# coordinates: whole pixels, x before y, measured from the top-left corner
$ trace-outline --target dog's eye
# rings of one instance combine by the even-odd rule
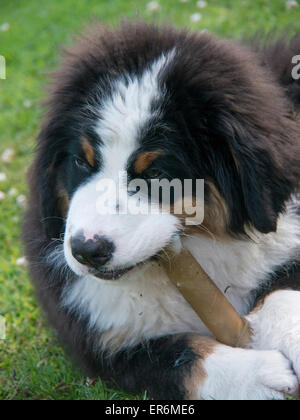
[[[75,164],[77,168],[82,169],[80,170],[90,171],[91,168],[89,164],[83,159],[76,156],[74,159]]]
[[[144,177],[148,179],[157,179],[161,177],[161,172],[159,170],[155,169],[151,169],[147,170],[144,174]]]

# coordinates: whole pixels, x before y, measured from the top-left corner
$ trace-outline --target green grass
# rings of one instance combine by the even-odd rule
[[[26,194],[25,174],[32,159],[35,141],[41,121],[42,111],[40,104],[44,96],[44,87],[47,82],[45,74],[52,70],[58,62],[61,45],[71,43],[73,33],[80,32],[84,24],[95,18],[102,22],[116,24],[124,16],[134,17],[138,16],[150,20],[154,17],[146,10],[147,0],[53,0],[49,1],[29,0],[10,0],[1,2],[0,28],[3,23],[9,23],[9,30],[5,32],[0,31],[0,55],[5,56],[7,63],[7,80],[0,80],[0,156],[6,148],[14,148],[15,156],[11,163],[3,163],[0,158],[0,173],[7,174],[7,181],[0,182],[0,190],[8,195],[0,203],[0,315],[4,316],[7,324],[7,339],[0,341],[0,399],[123,399],[129,397],[117,391],[109,390],[100,382],[91,385],[73,366],[62,350],[54,334],[49,328],[38,306],[25,268],[17,265],[17,259],[23,256],[20,234],[20,226],[22,218],[22,208],[15,199],[21,194]],[[208,29],[224,37],[236,37],[253,34],[258,29],[279,31],[287,27],[294,32],[300,20],[300,7],[287,12],[285,0],[207,0],[207,7],[199,12],[195,0],[183,3],[178,0],[160,0],[161,8],[153,19],[175,23],[181,27],[186,26],[196,30]],[[190,16],[197,12],[203,13],[202,20],[197,23],[191,23]],[[17,195],[8,196],[10,188],[17,188]]]

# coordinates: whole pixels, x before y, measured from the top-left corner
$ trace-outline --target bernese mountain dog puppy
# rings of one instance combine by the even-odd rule
[[[137,22],[125,22],[119,29],[95,28],[66,53],[61,69],[55,74],[47,103],[48,112],[39,136],[36,156],[29,175],[30,195],[24,233],[31,274],[41,303],[65,347],[87,375],[97,377],[130,393],[146,392],[150,399],[282,399],[297,392],[300,376],[300,220],[299,178],[300,174],[300,82],[293,78],[293,57],[300,54],[300,37],[260,45],[256,42],[242,45],[231,40],[220,40],[206,32],[196,33]],[[248,349],[231,348],[217,342],[174,286],[157,260],[157,255],[171,248],[189,250],[241,315],[246,317],[254,333]],[[205,180],[204,220],[200,226],[188,226],[175,213],[131,214],[121,211],[125,201],[133,195],[126,185],[116,205],[115,213],[103,214],[97,210],[98,182],[104,179],[117,180],[120,173],[126,173],[128,180],[143,179],[148,183],[153,179]]]

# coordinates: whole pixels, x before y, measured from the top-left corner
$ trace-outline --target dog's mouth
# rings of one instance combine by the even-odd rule
[[[98,278],[104,280],[118,280],[126,274],[133,270],[133,269],[138,266],[132,266],[127,268],[114,270],[109,270],[95,269],[93,268],[89,269],[89,273]]]
[[[148,262],[156,260],[156,256],[154,256],[150,258],[139,263],[126,268],[117,269],[113,270],[101,269],[90,268],[89,273],[98,278],[102,280],[109,280],[114,281],[118,280],[127,274],[144,265]]]

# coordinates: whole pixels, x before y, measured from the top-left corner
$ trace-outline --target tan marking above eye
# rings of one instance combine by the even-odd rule
[[[89,141],[85,138],[83,137],[81,140],[82,148],[86,159],[92,168],[93,167],[95,166],[95,152],[92,146]]]
[[[136,160],[134,166],[135,172],[138,174],[142,174],[145,170],[149,168],[149,167],[153,162],[156,159],[160,156],[163,155],[164,152],[160,150],[156,151],[154,151],[142,153]]]

